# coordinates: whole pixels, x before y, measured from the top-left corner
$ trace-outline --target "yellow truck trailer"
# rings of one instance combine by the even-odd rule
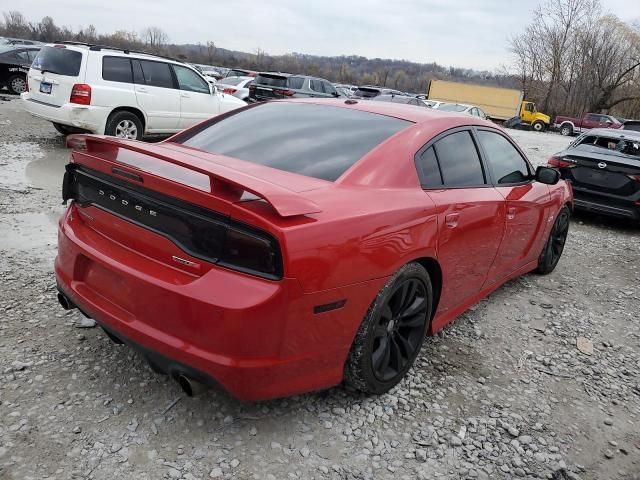
[[[549,116],[537,111],[534,103],[522,100],[524,96],[521,90],[462,83],[440,80],[431,80],[428,88],[427,95],[428,100],[438,100],[453,103],[467,104],[479,107],[493,120],[505,121],[514,117],[519,117],[521,122],[528,124],[536,131],[543,131],[551,125]]]

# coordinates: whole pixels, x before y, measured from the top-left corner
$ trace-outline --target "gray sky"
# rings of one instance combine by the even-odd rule
[[[532,10],[540,0],[358,0],[352,1],[330,0],[315,1],[293,0],[160,0],[150,1],[112,0],[55,0],[22,0],[12,7],[19,10],[30,20],[38,20],[48,14],[58,23],[76,28],[93,23],[100,33],[123,29],[139,32],[146,26],[154,25],[163,28],[174,43],[196,43],[211,40],[221,47],[252,52],[259,48],[271,54],[294,52],[324,55],[356,54],[370,57],[405,59],[426,63],[435,61],[444,65],[493,70],[510,62],[506,40],[529,23]],[[627,21],[640,20],[640,0],[602,0],[605,9]]]

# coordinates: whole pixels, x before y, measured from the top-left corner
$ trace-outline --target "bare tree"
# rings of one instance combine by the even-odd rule
[[[169,38],[167,34],[160,27],[152,26],[147,28],[142,31],[142,39],[144,43],[154,51],[158,52],[164,48],[168,42]]]

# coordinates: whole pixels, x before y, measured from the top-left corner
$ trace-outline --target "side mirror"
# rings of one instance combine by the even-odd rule
[[[211,93],[212,95],[216,95],[218,92],[217,86],[212,84],[210,84],[211,89]]]
[[[332,92],[332,96],[337,97],[341,96],[340,95],[337,91],[333,91],[335,92]]]
[[[608,118],[605,122],[606,124],[611,125],[613,122],[609,119]]]
[[[542,166],[536,168],[535,180],[541,183],[549,185],[554,185],[558,183],[561,177],[560,172],[553,168]]]

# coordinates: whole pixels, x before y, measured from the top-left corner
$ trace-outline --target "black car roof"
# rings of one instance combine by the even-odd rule
[[[612,138],[619,139],[627,139],[640,140],[640,131],[618,129],[600,128],[595,128],[597,129],[592,129],[584,133],[584,135],[593,135]]]

